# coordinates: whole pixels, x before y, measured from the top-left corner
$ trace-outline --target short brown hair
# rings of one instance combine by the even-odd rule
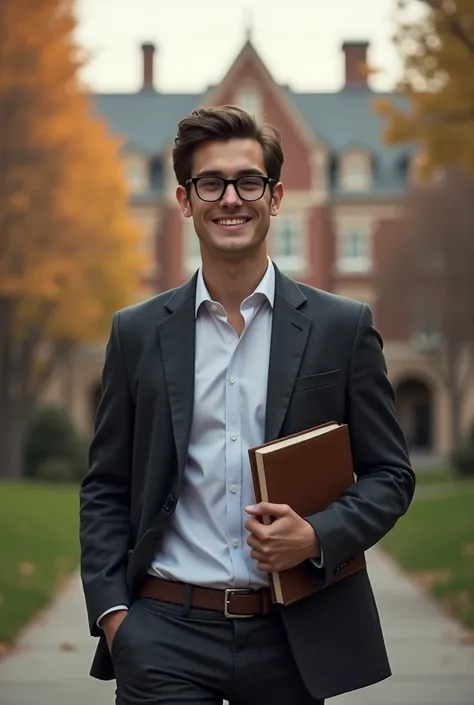
[[[178,183],[183,186],[191,176],[193,154],[196,148],[206,142],[217,141],[225,142],[231,139],[253,139],[259,142],[263,151],[265,168],[269,177],[279,182],[284,159],[280,134],[276,128],[268,124],[258,124],[252,115],[237,106],[231,105],[225,105],[220,107],[213,107],[196,109],[187,117],[180,121],[174,143],[173,155],[173,167]]]

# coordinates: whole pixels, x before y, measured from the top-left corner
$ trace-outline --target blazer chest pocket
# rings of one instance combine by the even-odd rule
[[[340,382],[341,374],[341,369],[335,369],[333,370],[308,376],[300,377],[296,379],[293,391],[293,393],[304,392],[321,389],[336,385]]]

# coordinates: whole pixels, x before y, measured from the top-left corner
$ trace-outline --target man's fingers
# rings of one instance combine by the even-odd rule
[[[254,516],[260,516],[265,515],[272,516],[276,518],[288,515],[292,511],[290,507],[286,504],[278,504],[266,502],[260,502],[260,503],[253,505],[245,507],[245,511],[250,514]]]
[[[270,573],[275,571],[274,567],[268,563],[264,562],[266,561],[264,560],[257,562],[257,567],[261,572]]]
[[[248,531],[262,541],[266,537],[269,527],[263,524],[255,518],[253,517],[246,521],[245,526]]]
[[[269,559],[260,551],[256,549],[252,549],[250,552],[250,556],[257,561],[262,562],[264,562]]]

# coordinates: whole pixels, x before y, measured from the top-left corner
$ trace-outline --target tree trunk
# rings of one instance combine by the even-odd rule
[[[11,371],[10,339],[12,326],[13,312],[13,302],[9,299],[0,297],[0,403],[8,394],[8,387]]]
[[[0,471],[0,476],[11,478],[19,478],[23,476],[23,455],[25,435],[34,405],[34,400],[24,387],[28,369],[31,365],[31,359],[25,360],[21,366],[20,346],[14,336],[14,326],[15,300],[0,297]]]
[[[31,408],[28,403],[1,399],[0,421],[1,419],[0,437],[0,442],[2,450],[0,465],[0,476],[17,479],[24,475],[24,447],[25,437],[31,415]]]

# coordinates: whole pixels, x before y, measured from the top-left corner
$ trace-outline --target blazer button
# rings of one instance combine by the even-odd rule
[[[165,503],[162,506],[161,511],[165,514],[171,514],[173,511],[175,507],[176,502],[176,498],[175,494],[171,493],[170,493],[166,499]]]

